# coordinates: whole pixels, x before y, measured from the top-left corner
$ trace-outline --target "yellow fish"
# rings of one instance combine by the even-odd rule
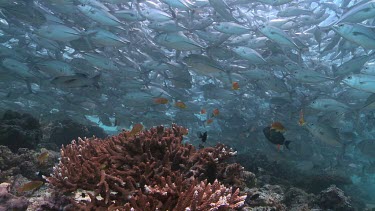
[[[32,191],[37,189],[41,187],[44,183],[43,181],[32,181],[27,183],[26,183],[17,189],[18,192]]]
[[[180,101],[176,102],[175,105],[179,108],[183,109],[187,108],[186,104]]]
[[[306,124],[306,123],[304,119],[304,114],[302,108],[300,112],[299,125],[302,126]]]
[[[159,104],[167,104],[168,103],[168,99],[164,98],[154,98],[154,103]]]
[[[45,151],[43,152],[37,156],[38,163],[41,165],[44,164],[49,156],[49,155],[48,151]]]

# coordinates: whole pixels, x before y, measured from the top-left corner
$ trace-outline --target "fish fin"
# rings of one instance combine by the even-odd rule
[[[181,41],[184,43],[191,44],[201,49],[205,48],[204,47],[199,45],[200,44],[193,43],[186,41]]]
[[[27,86],[28,92],[28,94],[33,94],[34,93],[32,89],[31,82],[29,80],[25,80]]]
[[[366,107],[375,102],[375,93],[371,94],[366,100],[366,101],[363,106],[362,105],[360,109],[362,109]]]
[[[87,78],[89,76],[85,73],[75,73],[76,76],[79,76]]]
[[[73,83],[74,81],[78,81],[76,80],[78,79],[75,78],[71,79],[64,81],[64,85],[65,84]]]
[[[285,145],[288,150],[290,150],[289,145],[291,142],[292,141],[285,141],[284,145]]]
[[[336,64],[333,64],[331,67],[332,70],[334,74],[336,73],[338,69]]]

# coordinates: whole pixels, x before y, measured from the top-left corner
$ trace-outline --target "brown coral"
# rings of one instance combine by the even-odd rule
[[[223,145],[196,150],[192,145],[182,144],[183,136],[185,129],[173,124],[171,128],[157,127],[139,133],[135,135],[130,135],[126,131],[118,135],[102,140],[97,138],[74,141],[69,145],[61,149],[61,160],[51,176],[47,180],[53,185],[64,192],[73,192],[81,189],[94,192],[88,193],[90,200],[78,202],[75,206],[85,210],[107,208],[114,210],[128,210],[132,208],[136,210],[184,210],[188,208],[192,210],[218,210],[223,208],[230,209],[238,208],[243,204],[245,196],[239,196],[239,190],[232,191],[219,183],[216,179],[224,178],[236,183],[224,173],[233,168],[243,170],[240,166],[231,166],[223,161],[235,154],[232,150]]]

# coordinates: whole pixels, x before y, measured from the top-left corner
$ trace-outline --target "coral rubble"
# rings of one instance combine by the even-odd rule
[[[88,210],[108,208],[123,210],[139,209],[146,210],[211,210],[223,209],[225,210],[239,208],[244,204],[245,196],[240,194],[238,189],[227,188],[218,181],[222,180],[237,187],[244,186],[244,179],[238,178],[232,178],[229,174],[235,170],[238,171],[237,175],[245,175],[241,166],[223,162],[235,154],[232,150],[220,144],[215,147],[208,147],[197,151],[193,145],[182,144],[183,135],[186,129],[173,124],[171,128],[165,128],[161,126],[142,131],[135,135],[125,131],[117,136],[110,137],[103,140],[98,138],[86,139],[80,139],[61,149],[61,161],[47,180],[56,188],[66,193],[76,192],[81,189],[86,191],[89,199],[78,201],[72,200],[75,208]]]

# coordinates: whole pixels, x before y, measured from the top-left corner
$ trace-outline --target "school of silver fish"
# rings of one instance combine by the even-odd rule
[[[370,164],[375,157],[375,142],[375,18],[375,0],[352,1],[284,0],[71,0],[0,0],[0,106],[2,110],[11,109],[30,113],[45,121],[62,118],[71,118],[82,123],[93,121],[105,127],[121,130],[140,122],[147,127],[175,122],[188,128],[190,141],[195,142],[197,131],[208,131],[208,143],[212,140],[224,141],[242,151],[259,149],[281,159],[277,151],[266,151],[272,148],[265,139],[260,129],[276,121],[282,122],[286,129],[285,136],[290,141],[290,152],[283,153],[283,159],[309,161],[332,169],[332,163],[357,164],[340,170],[354,172]]]

